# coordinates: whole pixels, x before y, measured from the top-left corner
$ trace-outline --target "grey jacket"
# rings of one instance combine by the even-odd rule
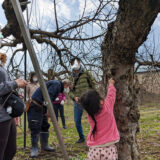
[[[0,66],[0,97],[10,92],[18,87],[15,81],[11,81],[6,71],[3,67]],[[0,122],[3,122],[11,119],[11,118],[4,108],[3,108],[1,109],[0,110]]]

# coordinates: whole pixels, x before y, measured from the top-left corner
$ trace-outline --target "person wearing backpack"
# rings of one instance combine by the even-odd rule
[[[6,62],[6,58],[7,58],[6,54],[0,53],[0,160],[12,160],[16,152],[16,128],[14,118],[12,118],[9,114],[7,109],[3,107],[3,105],[4,101],[3,101],[2,97],[14,90],[18,88],[24,88],[27,84],[27,82],[26,81],[22,79],[18,79],[14,81],[11,81],[7,72],[4,68],[4,66]]]
[[[95,89],[95,83],[94,79],[89,72],[84,70],[81,65],[81,61],[80,58],[76,57],[71,60],[72,74],[73,80],[72,78],[73,84],[73,85],[72,89],[69,94],[74,103],[74,119],[76,128],[79,135],[79,138],[77,142],[75,143],[83,143],[85,141],[85,137],[83,133],[83,130],[81,122],[82,117],[83,113],[83,110],[79,103],[79,99],[83,93],[89,90],[90,89]]]

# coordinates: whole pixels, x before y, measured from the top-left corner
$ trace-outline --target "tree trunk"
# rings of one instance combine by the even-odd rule
[[[7,22],[6,26],[2,29],[3,36],[6,37],[10,37],[8,36],[13,35],[17,40],[17,41],[21,42],[22,41],[23,43],[23,39],[21,34],[20,34],[21,32],[16,18],[12,5],[10,0],[4,0],[4,1],[2,5],[2,6],[4,10],[7,21]],[[21,5],[22,11],[24,11],[26,9],[27,5],[25,4],[26,5]],[[28,2],[28,0],[19,0],[20,2],[21,4],[21,2],[24,3]]]
[[[138,96],[139,90],[136,86],[134,80],[134,71],[135,57],[138,47],[145,41],[153,23],[157,15],[160,10],[160,0],[119,0],[119,8],[116,20],[108,25],[108,29],[101,47],[102,51],[103,59],[104,83],[107,85],[108,78],[112,75],[116,81],[117,94],[117,98],[115,106],[115,115],[117,123],[118,128],[120,132],[120,136],[121,138],[118,146],[119,152],[119,160],[139,160],[139,155],[136,142],[136,134],[139,129],[138,121],[140,116],[138,108]]]

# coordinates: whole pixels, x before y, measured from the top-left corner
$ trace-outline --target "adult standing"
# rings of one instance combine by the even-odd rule
[[[79,103],[79,99],[83,93],[90,89],[94,89],[95,87],[95,83],[94,79],[89,72],[84,70],[81,65],[81,61],[80,58],[76,57],[71,60],[72,73],[73,79],[73,86],[72,90],[69,94],[72,99],[74,103],[74,119],[76,128],[79,135],[79,139],[78,139],[77,143],[81,143],[85,141],[85,136],[84,138],[83,130],[81,122],[82,117],[83,113],[83,110]]]
[[[41,150],[43,150],[51,152],[55,151],[55,149],[50,147],[48,143],[49,133],[50,124],[48,122],[47,113],[47,108],[45,104],[42,92],[40,87],[36,89],[36,90],[33,94],[31,99],[31,103],[30,107],[28,111],[28,119],[29,127],[31,131],[31,142],[32,146],[31,157],[33,158],[38,156],[38,144],[39,138],[40,136]],[[68,91],[70,83],[69,79],[62,82],[58,80],[51,80],[45,83],[51,100],[53,102],[58,97],[59,93],[64,93],[62,92]]]
[[[29,81],[29,85],[28,83],[26,90],[27,88],[27,99],[29,100],[32,96],[35,91],[39,86],[38,78],[35,72],[30,72]]]
[[[2,107],[3,102],[4,101],[0,100],[0,160],[12,160],[16,152],[16,131],[15,122],[13,118],[8,114],[6,109]],[[22,79],[18,79],[14,81],[11,81],[6,70],[5,71],[4,66],[6,62],[6,54],[0,53],[0,97],[2,97],[5,95],[18,88],[24,88],[27,84],[27,82],[26,81]]]

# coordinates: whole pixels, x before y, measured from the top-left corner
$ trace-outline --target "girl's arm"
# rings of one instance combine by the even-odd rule
[[[113,84],[109,84],[108,91],[106,98],[104,102],[104,107],[110,110],[111,111],[113,111],[114,106],[116,97],[116,89]]]

